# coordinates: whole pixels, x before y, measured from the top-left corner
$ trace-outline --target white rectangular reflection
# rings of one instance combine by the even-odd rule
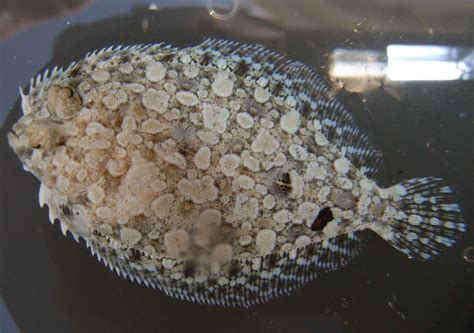
[[[455,80],[460,79],[462,72],[458,67],[456,63],[451,62],[435,61],[423,60],[425,61],[403,60],[388,60],[388,67],[386,72],[389,80],[396,81],[412,81],[435,80]]]
[[[387,46],[387,56],[388,60],[386,73],[389,80],[398,81],[446,80],[455,80],[460,79],[463,74],[463,70],[458,66],[459,56],[456,48],[441,46],[394,45]]]
[[[474,50],[469,48],[450,46],[416,45],[389,45],[385,51],[346,49],[335,49],[332,53],[329,60],[329,74],[332,80],[340,80],[354,83],[359,80],[362,84],[377,81],[381,82],[400,81],[421,81],[462,80],[474,79]]]

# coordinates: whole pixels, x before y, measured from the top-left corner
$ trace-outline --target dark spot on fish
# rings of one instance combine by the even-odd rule
[[[156,269],[158,273],[163,274],[163,273],[165,270],[163,266],[161,265],[156,265]]]
[[[277,96],[279,96],[281,93],[284,87],[284,84],[282,82],[278,82],[278,84],[277,82],[273,88],[272,93],[272,95]]]
[[[137,250],[133,248],[130,250],[130,254],[129,259],[132,261],[139,261],[141,257],[141,255],[140,251]]]
[[[121,117],[116,117],[114,120],[114,124],[115,128],[120,128],[122,124],[123,120],[123,118]]]
[[[257,280],[257,276],[255,275],[251,275],[249,278],[249,282],[250,284],[254,284]]]
[[[130,61],[130,56],[126,55],[125,55],[121,57],[119,61],[120,64],[122,64],[126,63]]]
[[[355,155],[357,156],[352,157],[353,163],[357,166],[363,165],[361,164],[361,160],[360,156],[359,156]]]
[[[208,279],[209,285],[213,285],[217,283],[217,278],[214,276],[209,276]]]
[[[246,110],[249,113],[254,116],[258,116],[262,114],[264,112],[263,111],[260,105],[253,99],[248,99],[243,102],[242,109]]]
[[[308,247],[308,256],[310,256],[310,257],[315,255],[317,254],[317,250],[316,246],[312,245]]]
[[[319,231],[323,230],[326,225],[331,221],[334,219],[333,213],[329,207],[324,207],[326,208],[321,209],[318,214],[316,218],[313,222],[311,226],[311,230],[314,231]]]
[[[326,131],[327,138],[329,141],[333,141],[335,137],[336,133],[336,129],[333,127],[328,127]]]
[[[332,256],[332,261],[335,262],[340,262],[342,261],[342,257],[341,257],[340,253],[336,252],[338,251],[333,251]]]
[[[186,158],[193,158],[196,151],[190,147],[185,144],[181,144],[183,145],[179,145],[179,153],[185,157]]]
[[[241,60],[237,65],[234,71],[235,74],[239,76],[244,76],[249,70],[250,69],[248,64],[243,60]]]
[[[102,55],[98,57],[97,61],[99,62],[106,61],[110,59],[112,55],[112,53],[106,53],[102,54]]]
[[[72,217],[74,215],[73,212],[68,206],[64,205],[60,205],[60,207],[61,215],[68,218]]]
[[[397,174],[403,174],[404,172],[405,171],[401,169],[397,171]]]
[[[275,186],[277,191],[282,195],[286,196],[290,194],[292,190],[290,173],[286,172],[279,176],[275,182]]]
[[[173,60],[175,56],[175,53],[169,53],[165,55],[159,60],[162,62],[169,62]]]
[[[196,290],[198,294],[205,295],[206,291],[206,287],[205,289],[204,285],[200,284],[197,284],[196,289]]]
[[[184,266],[184,275],[186,278],[191,276],[195,274],[196,268],[195,264],[193,261],[187,260],[189,261],[185,261]]]
[[[349,139],[351,134],[349,130],[344,130],[341,136],[342,137],[342,141],[344,142],[348,142]]]
[[[135,69],[144,70],[146,68],[146,64],[144,62],[140,62],[135,65]]]
[[[298,224],[294,224],[289,226],[288,235],[292,238],[296,238],[303,233],[304,233],[304,226],[303,224],[297,225]]]
[[[305,102],[302,106],[301,111],[302,109],[301,114],[304,118],[308,118],[312,111],[310,104],[307,102]]]
[[[292,271],[292,267],[289,265],[285,266],[284,266],[282,270],[282,273],[286,275],[290,274]]]
[[[231,260],[229,271],[229,276],[235,276],[239,273],[240,269],[240,266],[237,260],[233,260],[232,262]]]
[[[204,53],[202,56],[201,61],[201,65],[206,66],[210,64],[211,59],[211,55],[208,53]]]
[[[269,269],[273,269],[276,265],[278,261],[278,257],[279,255],[275,253],[276,254],[271,254],[268,258],[267,264]]]
[[[69,75],[71,78],[75,78],[79,73],[80,72],[80,68],[81,67],[77,66],[75,67],[70,71]]]
[[[299,265],[296,271],[296,274],[299,276],[303,276],[305,271],[305,267],[300,265]]]

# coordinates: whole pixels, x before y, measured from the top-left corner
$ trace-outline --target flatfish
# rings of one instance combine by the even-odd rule
[[[59,219],[64,235],[68,230],[77,241],[81,237],[98,259],[118,274],[162,291],[171,296],[201,303],[228,306],[250,306],[292,292],[322,273],[339,268],[354,258],[362,249],[361,233],[368,229],[375,232],[397,249],[411,257],[423,260],[430,259],[452,245],[466,229],[459,206],[455,202],[451,188],[435,177],[414,178],[388,188],[379,187],[374,179],[382,163],[381,153],[357,127],[351,115],[341,103],[333,97],[327,82],[310,67],[261,46],[223,40],[207,39],[197,46],[179,49],[162,44],[111,47],[90,53],[65,69],[55,68],[32,79],[27,93],[20,89],[23,114],[8,135],[9,142],[26,169],[40,180],[39,201],[48,206],[51,223]]]

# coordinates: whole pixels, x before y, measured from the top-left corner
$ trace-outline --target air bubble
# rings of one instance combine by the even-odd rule
[[[463,255],[464,260],[470,263],[474,263],[474,246],[470,247],[468,247],[464,250]]]
[[[207,0],[207,7],[210,15],[215,18],[221,20],[225,20],[229,19],[235,15],[238,9],[238,0],[227,0],[225,1],[221,0],[219,4],[216,4],[217,0]],[[226,4],[231,1],[232,1],[232,9],[229,11],[225,11],[230,7]],[[222,8],[218,10],[217,10],[216,7]],[[221,3],[224,2],[224,5]]]

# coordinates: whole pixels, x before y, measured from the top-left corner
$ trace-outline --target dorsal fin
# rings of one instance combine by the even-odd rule
[[[302,103],[307,101],[309,97],[304,96],[305,93],[313,97],[325,97],[329,96],[330,90],[324,79],[313,71],[310,67],[300,62],[290,61],[285,55],[272,51],[261,45],[257,44],[243,44],[231,41],[215,39],[207,39],[195,48],[208,55],[207,61],[211,64],[219,67],[220,62],[226,61],[226,68],[240,76],[245,76],[248,80],[257,82],[259,78],[265,78],[257,83],[263,87],[267,87],[275,97],[285,98],[292,95],[296,98],[302,93],[300,98]],[[245,66],[246,70],[241,69]]]
[[[317,126],[329,141],[334,144],[344,152],[350,161],[368,177],[374,178],[383,165],[383,159],[381,151],[370,143],[369,139],[356,125],[351,114],[345,108],[343,104],[334,99],[318,99],[316,102],[316,108],[311,111],[309,118],[316,122]]]
[[[270,80],[272,74],[278,66],[284,64],[286,60],[284,56],[276,52],[267,49],[261,45],[255,44],[243,44],[231,41],[215,39],[207,39],[193,49],[202,54],[201,59],[205,59],[204,65],[213,65],[220,69],[227,69],[239,76],[246,77],[250,80],[256,82],[259,78],[263,76]]]
[[[206,61],[200,65],[210,65],[222,69],[226,68],[240,76],[244,76],[249,80],[271,91],[274,97],[299,110],[301,114],[311,121],[317,120],[321,127],[321,132],[327,137],[330,142],[346,152],[347,156],[355,166],[361,169],[370,177],[374,177],[380,167],[383,163],[380,151],[371,145],[366,135],[359,130],[352,117],[342,104],[330,96],[330,89],[323,77],[319,75],[310,67],[300,62],[290,61],[283,55],[256,44],[243,44],[231,41],[214,39],[207,39],[196,47],[179,50],[163,43],[128,46],[112,46],[88,53],[85,60],[88,61],[108,54],[133,51],[139,51],[151,55],[165,53],[198,52],[197,60]],[[56,77],[73,68],[74,62],[66,70],[54,68],[51,72],[46,71],[43,76],[39,74],[36,79],[32,79],[29,90],[29,94],[42,94]],[[27,94],[22,99],[25,103],[24,111],[28,112]]]

